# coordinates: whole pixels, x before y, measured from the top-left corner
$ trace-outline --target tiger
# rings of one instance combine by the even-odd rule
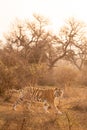
[[[37,102],[41,102],[43,104],[43,108],[47,114],[48,112],[49,114],[49,109],[50,109],[52,104],[53,104],[56,110],[59,114],[63,114],[62,113],[59,109],[60,101],[63,96],[63,92],[64,93],[62,89],[54,88],[44,88],[36,87],[32,87],[28,86],[30,87],[26,87],[24,88],[19,90],[14,90],[15,92],[17,91],[19,94],[18,98],[15,102],[12,107],[14,111],[15,109],[16,111],[16,109],[18,105],[24,103],[25,105],[25,103],[27,104],[27,108],[29,109],[31,108],[31,104]]]

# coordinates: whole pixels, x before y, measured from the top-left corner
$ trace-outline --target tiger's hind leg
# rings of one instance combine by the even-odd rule
[[[17,104],[15,104],[17,103],[13,104],[12,109],[16,111],[16,108]]]
[[[18,103],[19,102],[15,102],[12,107],[12,109],[16,111],[17,109],[16,110]]]
[[[14,111],[15,110],[16,110],[18,104],[22,103],[23,102],[23,98],[19,98],[13,105],[12,107]]]

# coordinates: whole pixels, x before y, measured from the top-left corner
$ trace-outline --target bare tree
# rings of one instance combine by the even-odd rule
[[[80,21],[75,20],[77,19],[71,18],[67,21],[67,22],[66,26],[62,29],[62,32],[65,36],[65,40],[68,41],[69,45],[68,45],[65,59],[69,60],[70,62],[74,64],[77,68],[81,70],[82,66],[83,66],[83,62],[85,58],[85,55],[83,53],[83,48],[86,49],[82,46],[85,44],[86,34],[87,33],[86,30],[87,27],[86,24]]]
[[[48,55],[49,65],[51,68],[61,59],[69,60],[72,63],[79,69],[81,69],[86,56],[86,49],[85,44],[86,46],[85,42],[86,36],[87,31],[86,33],[86,25],[83,23],[73,18],[71,18],[66,22],[65,26],[63,26],[60,30],[59,34],[53,37],[52,43],[50,47],[49,48]]]

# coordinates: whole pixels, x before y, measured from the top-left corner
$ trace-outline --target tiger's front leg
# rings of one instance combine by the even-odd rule
[[[54,100],[54,105],[56,110],[58,114],[62,114],[62,112],[60,110],[60,97],[55,97]]]

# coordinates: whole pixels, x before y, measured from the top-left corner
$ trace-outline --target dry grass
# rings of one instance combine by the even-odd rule
[[[19,105],[17,111],[13,111],[12,108],[12,103],[4,102],[2,98],[0,101],[0,130],[87,130],[87,102],[86,104],[87,96],[87,88],[82,88],[70,87],[72,88],[67,87],[65,90],[64,98],[62,99],[61,104],[61,109],[63,113],[62,115],[56,114],[54,108],[51,111],[50,109],[50,113],[45,113],[43,109],[42,108],[42,104],[37,103],[33,106],[32,107],[32,111],[28,111],[23,107]]]

